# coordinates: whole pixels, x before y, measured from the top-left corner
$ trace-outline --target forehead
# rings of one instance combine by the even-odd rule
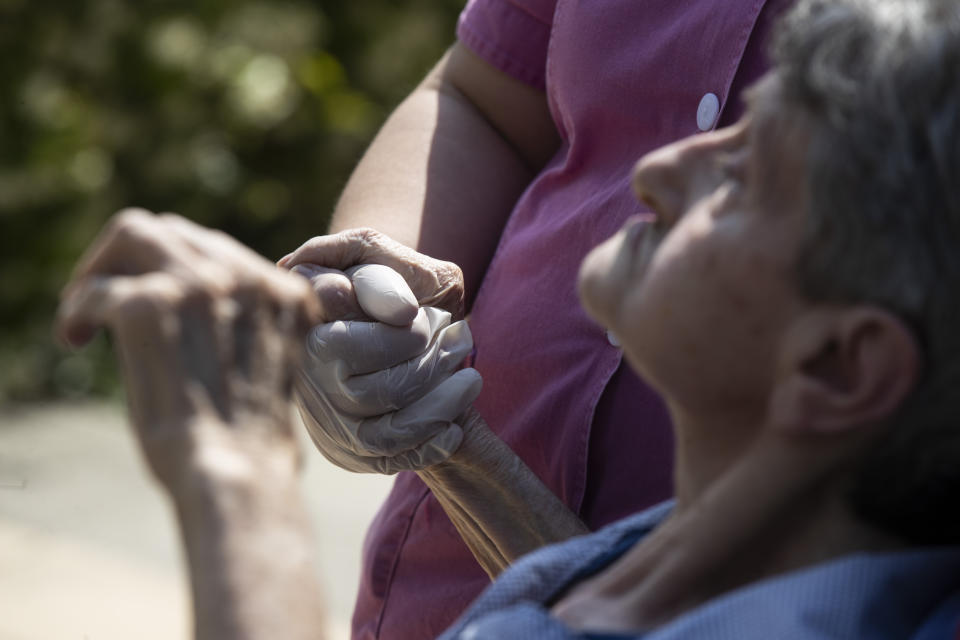
[[[794,204],[805,205],[808,180],[808,152],[812,138],[813,128],[810,116],[796,105],[785,100],[779,77],[773,73],[768,73],[745,93],[747,108],[745,116],[748,122],[747,144],[749,148],[752,177],[762,204],[781,206],[786,205],[785,199]]]

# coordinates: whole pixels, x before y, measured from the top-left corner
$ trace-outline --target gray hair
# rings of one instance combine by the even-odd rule
[[[881,442],[867,457],[856,479],[850,500],[859,515],[915,544],[960,543],[960,385],[960,4],[955,0],[803,0],[783,21],[774,44],[776,67],[786,101],[811,116],[814,130],[808,157],[809,222],[797,268],[798,284],[808,298],[830,302],[875,304],[896,313],[912,328],[925,354],[922,378]]]

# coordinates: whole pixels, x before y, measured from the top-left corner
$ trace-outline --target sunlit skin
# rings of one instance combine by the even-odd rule
[[[676,420],[681,446],[690,435],[684,424],[698,432],[697,438],[708,438],[713,459],[726,458],[746,445],[766,412],[768,398],[777,373],[778,345],[790,324],[807,306],[793,284],[792,268],[802,234],[806,202],[803,179],[806,135],[801,122],[779,115],[769,108],[776,87],[768,81],[754,90],[748,115],[733,127],[683,140],[645,156],[635,167],[632,182],[637,197],[654,209],[652,216],[632,219],[621,231],[590,253],[581,267],[579,286],[584,307],[597,321],[613,330],[622,342],[626,358],[666,399]],[[692,488],[682,486],[680,496]]]
[[[619,337],[626,358],[667,401],[677,441],[675,464],[676,507],[664,523],[607,569],[573,588],[551,608],[554,614],[573,628],[618,631],[649,629],[734,587],[857,551],[896,548],[903,543],[853,516],[845,500],[845,487],[858,455],[915,384],[919,355],[913,336],[898,318],[884,309],[864,304],[831,304],[810,300],[800,293],[796,275],[807,215],[807,154],[812,128],[805,116],[783,101],[777,76],[769,75],[750,92],[748,114],[734,127],[685,139],[642,158],[635,167],[632,183],[636,194],[654,213],[630,220],[621,231],[590,253],[580,268],[579,291],[588,314]]]
[[[619,631],[652,628],[741,585],[855,552],[895,548],[904,543],[854,515],[846,499],[849,479],[865,444],[873,442],[916,383],[921,358],[914,337],[895,313],[866,303],[815,302],[801,296],[793,279],[805,222],[805,160],[810,124],[781,99],[775,75],[753,92],[748,118],[734,128],[677,143],[640,161],[633,187],[655,212],[653,220],[636,220],[586,258],[579,281],[586,309],[621,338],[628,360],[666,397],[677,430],[677,505],[663,523],[606,569],[574,586],[552,605],[552,613],[572,628]],[[305,513],[296,496],[297,451],[287,404],[307,327],[330,319],[303,279],[283,273],[233,240],[175,216],[128,211],[117,216],[80,261],[59,311],[59,333],[76,345],[100,328],[111,329],[123,362],[134,428],[152,469],[175,503],[190,563],[198,635],[202,637],[314,637],[321,625]],[[492,574],[526,551],[586,532],[581,522],[483,425],[473,425],[455,455],[425,480],[437,497],[453,505],[458,528]],[[375,232],[361,230],[324,240],[335,255],[389,248]],[[442,285],[439,294],[459,289]]]

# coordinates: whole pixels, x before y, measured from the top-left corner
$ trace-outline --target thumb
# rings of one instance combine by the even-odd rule
[[[348,268],[345,273],[351,279],[358,303],[365,313],[378,321],[395,326],[408,326],[417,315],[419,305],[416,297],[403,277],[390,267],[378,264],[367,264]]]

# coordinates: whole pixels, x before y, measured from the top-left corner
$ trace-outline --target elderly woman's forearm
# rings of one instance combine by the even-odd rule
[[[171,493],[187,555],[194,606],[195,637],[199,639],[239,638],[253,640],[276,638],[303,640],[323,637],[324,622],[319,585],[314,573],[313,540],[304,509],[300,501],[296,476],[253,479],[229,479],[202,472],[193,476],[190,481]]]
[[[450,460],[417,473],[433,492],[484,569],[493,577],[518,558],[538,548],[589,532],[585,524],[551,492],[511,449],[491,432],[474,411],[464,424],[465,437],[462,445]]]

